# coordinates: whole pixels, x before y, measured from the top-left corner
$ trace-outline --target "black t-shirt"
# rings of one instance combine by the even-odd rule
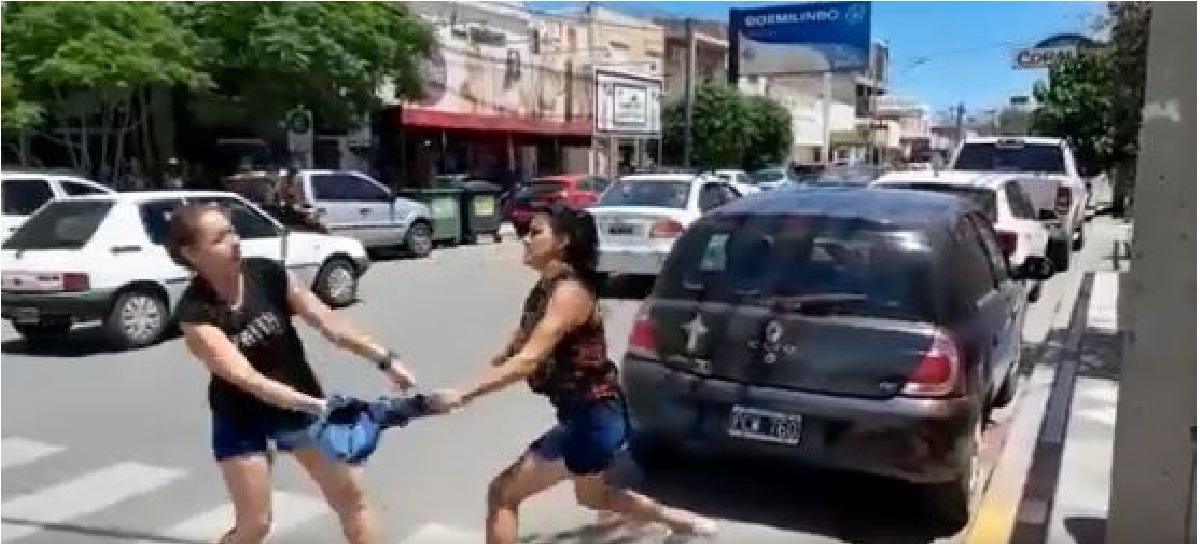
[[[235,311],[217,295],[207,282],[197,277],[186,290],[178,307],[178,322],[212,325],[222,330],[256,370],[268,378],[288,385],[303,393],[318,397],[323,396],[320,385],[306,358],[302,343],[292,322],[292,313],[287,300],[287,275],[283,267],[275,261],[259,258],[248,258],[243,261],[244,291],[242,308]],[[286,427],[299,427],[306,423],[306,414],[272,406],[214,374],[208,388],[209,406],[214,413],[235,419],[271,419]]]

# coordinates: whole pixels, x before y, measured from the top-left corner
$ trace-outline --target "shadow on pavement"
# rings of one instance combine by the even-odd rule
[[[896,481],[855,473],[799,467],[773,462],[750,462],[713,458],[689,462],[675,469],[654,474],[647,478],[642,487],[647,494],[669,505],[713,517],[742,523],[767,526],[785,531],[822,536],[852,543],[921,544],[952,535],[962,529],[939,526],[924,508],[923,495],[918,487]]]
[[[0,343],[0,352],[8,354],[73,358],[78,357],[86,357],[99,354],[115,353],[117,352],[106,340],[99,325],[91,326],[78,326],[74,328],[61,341],[46,345],[33,345],[19,337]],[[167,342],[180,336],[177,331],[170,331],[159,343]]]
[[[1078,377],[1095,378],[1119,382],[1124,337],[1122,333],[1118,333],[1090,331],[1084,333],[1080,349]]]
[[[1106,526],[1107,520],[1100,518],[1066,518],[1063,522],[1066,530],[1073,538],[1075,544],[1103,544],[1106,537]]]
[[[207,544],[202,541],[191,540],[163,537],[152,534],[134,531],[129,531],[67,523],[45,523],[4,517],[2,522],[8,525],[27,526],[46,531],[71,534],[94,538],[116,540],[137,540],[167,544]]]

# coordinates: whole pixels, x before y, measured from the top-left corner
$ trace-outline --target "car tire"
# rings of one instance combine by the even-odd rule
[[[39,347],[53,344],[64,339],[71,329],[73,322],[69,319],[43,319],[36,323],[13,323],[13,327],[20,336],[31,346]]]
[[[423,258],[427,257],[432,253],[434,244],[432,226],[429,222],[421,220],[413,223],[409,228],[405,236],[404,247],[408,254],[415,258]]]
[[[160,340],[172,321],[167,302],[160,294],[141,289],[122,291],[115,299],[103,324],[103,329],[110,344],[121,350],[134,349],[151,345]]]
[[[975,426],[967,456],[954,479],[948,482],[926,485],[926,507],[936,523],[956,532],[967,525],[970,519],[975,491],[979,481],[979,453],[981,448],[983,423],[979,422]]]
[[[1072,254],[1071,243],[1068,239],[1060,238],[1052,238],[1048,244],[1047,251],[1047,256],[1052,263],[1057,273],[1069,271]]]
[[[359,281],[359,277],[355,265],[348,259],[341,257],[332,257],[321,266],[314,281],[314,291],[321,300],[331,307],[338,308],[348,306],[356,301]]]

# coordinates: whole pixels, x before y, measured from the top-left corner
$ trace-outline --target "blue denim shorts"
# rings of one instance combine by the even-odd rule
[[[623,458],[627,457],[628,425],[622,405],[617,402],[602,402],[567,408],[559,408],[558,413],[558,423],[533,442],[530,447],[530,452],[547,461],[562,460],[571,474],[577,476],[588,476],[608,471]]]
[[[316,443],[313,437],[309,434],[307,426],[297,425],[293,422],[286,423],[268,418],[235,418],[213,414],[211,444],[213,456],[219,462],[229,458],[254,454],[265,453],[270,442],[274,442],[277,451],[289,452],[294,450],[316,448]]]

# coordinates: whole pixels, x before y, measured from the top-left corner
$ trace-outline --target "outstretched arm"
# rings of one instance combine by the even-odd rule
[[[210,372],[241,389],[270,404],[281,408],[317,414],[322,413],[325,407],[325,401],[302,393],[287,385],[268,378],[256,370],[221,330],[211,324],[191,323],[183,323],[181,326],[187,348],[195,356],[202,361]]]

